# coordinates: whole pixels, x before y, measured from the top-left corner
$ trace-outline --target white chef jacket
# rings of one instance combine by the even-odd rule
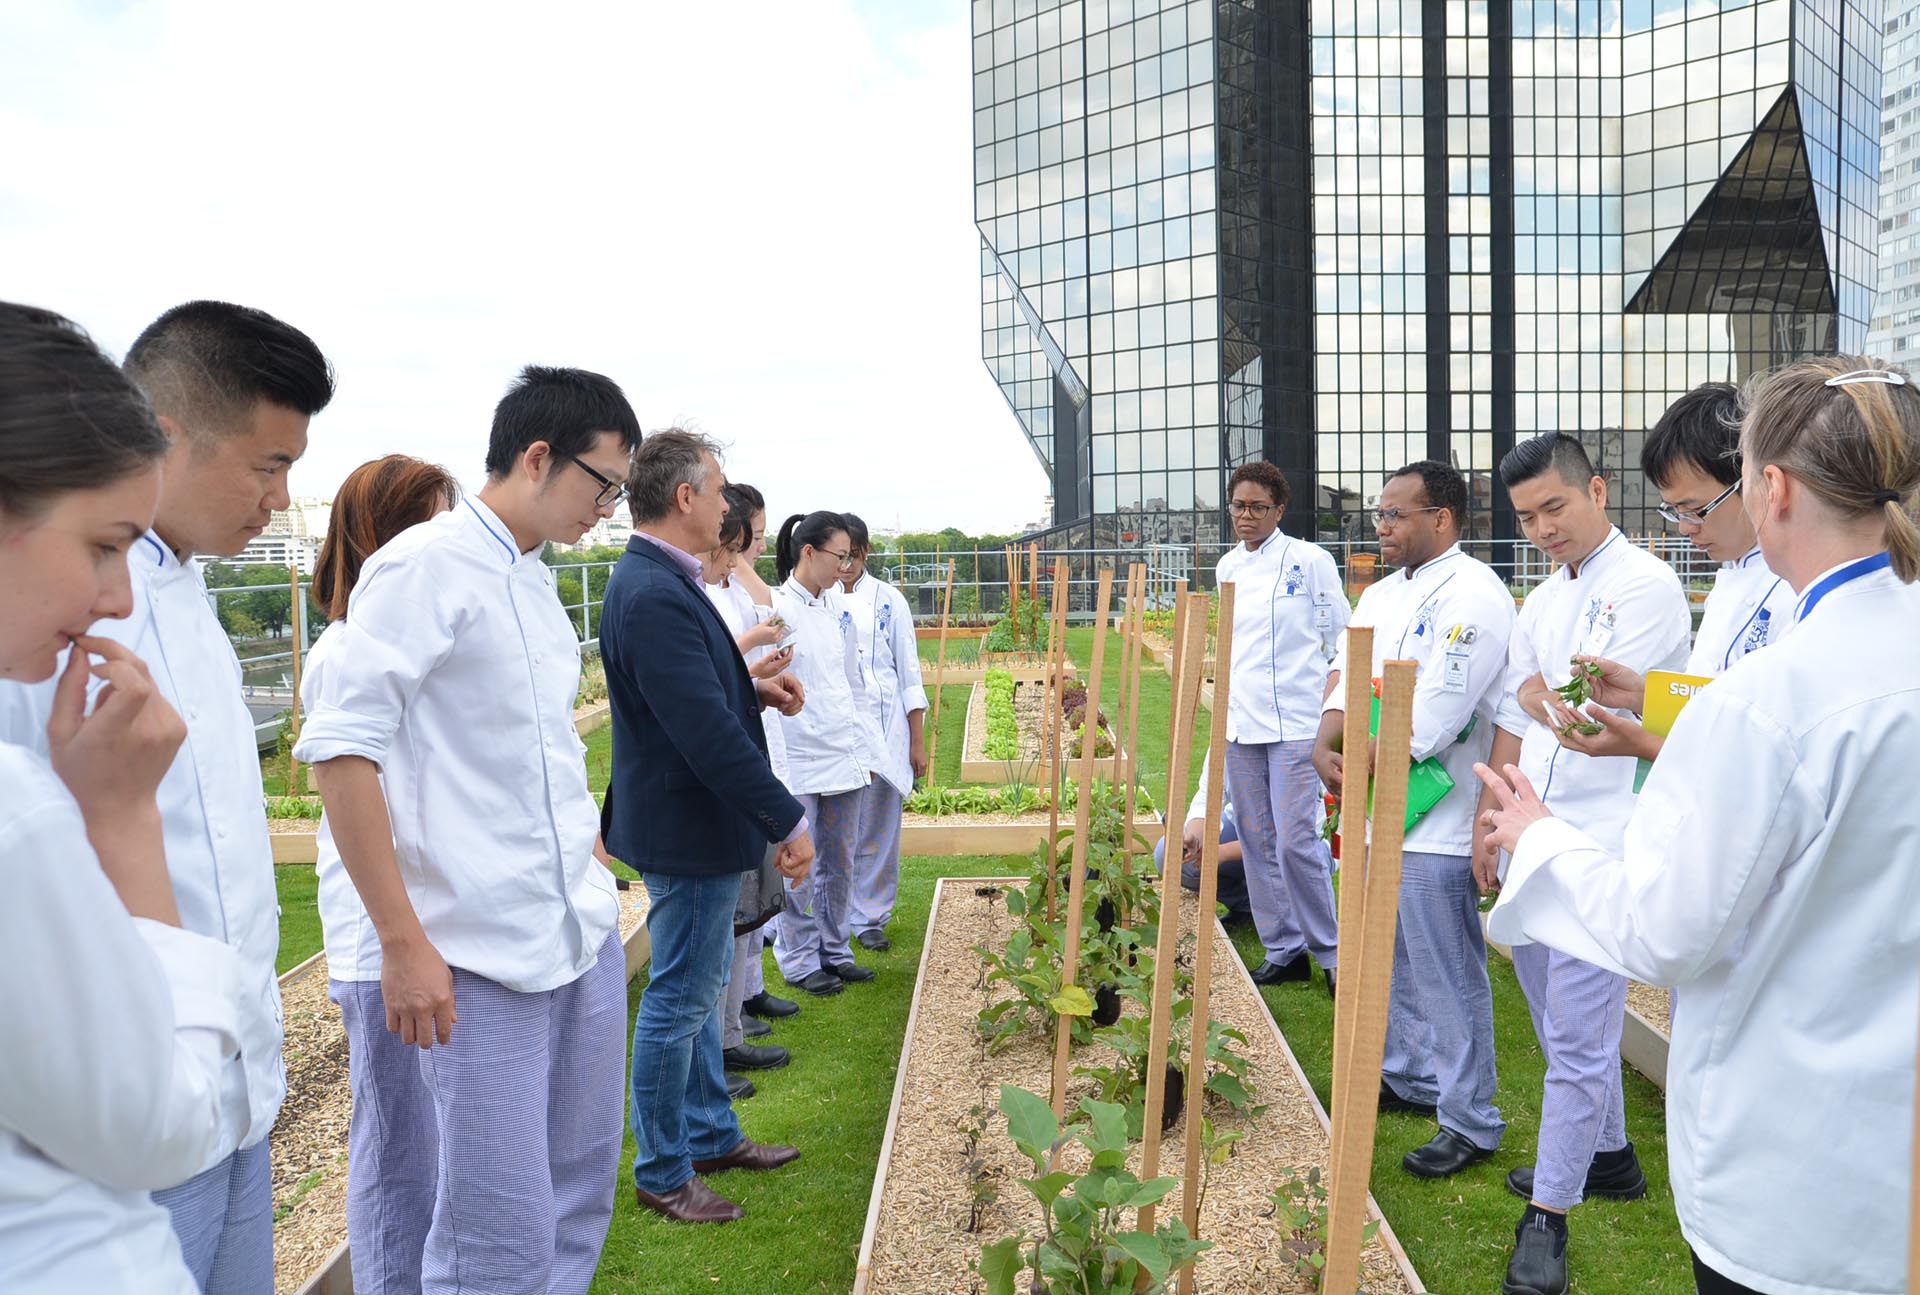
[[[773,608],[755,603],[740,582],[728,578],[723,584],[703,584],[703,588],[736,639],[755,625],[772,618]],[[770,765],[776,777],[785,783],[789,777],[783,729],[776,721],[777,712],[763,711],[763,723]],[[751,667],[775,649],[771,645],[754,648],[742,656]]]
[[[1186,814],[1186,821],[1206,818],[1206,806],[1211,754],[1203,755],[1203,762],[1199,772],[1197,785]],[[1226,820],[1232,818],[1232,806],[1229,788],[1223,782],[1222,811],[1222,819]]]
[[[295,754],[311,763],[358,755],[381,767],[399,870],[425,934],[445,961],[519,992],[543,992],[571,983],[592,968],[619,915],[612,874],[593,857],[599,820],[573,718],[579,674],[577,635],[537,549],[521,554],[499,518],[475,496],[398,536],[369,558],[350,597],[348,617],[324,636],[333,641]]]
[[[329,978],[341,981],[379,981],[384,961],[379,939],[354,883],[346,871],[333,836],[330,817],[323,811],[318,827],[316,877],[316,901],[321,923]],[[329,678],[338,667],[335,650],[341,642],[341,634],[323,632],[309,651],[302,678],[302,707],[310,714],[323,690],[338,685]],[[387,789],[384,772],[380,775],[383,792]]]
[[[253,719],[243,699],[242,669],[211,605],[199,563],[183,563],[157,535],[150,531],[128,551],[133,608],[127,618],[100,620],[89,632],[122,643],[146,664],[156,687],[187,723],[187,737],[158,788],[167,863],[183,929],[224,942],[234,950],[245,991],[239,1018],[241,1052],[222,1082],[232,1136],[226,1151],[254,1146],[267,1137],[285,1095],[282,1012],[276,970],[279,936],[279,910]],[[57,675],[36,685],[0,684],[0,738],[43,753]]]
[[[1881,569],[1831,590],[1782,644],[1742,659],[1686,706],[1647,780],[1620,851],[1605,846],[1561,819],[1536,823],[1521,838],[1490,921],[1494,939],[1539,942],[1675,992],[1667,1100],[1672,1185],[1683,1234],[1713,1270],[1759,1291],[1812,1295],[1904,1291],[1920,984],[1920,816],[1912,790],[1920,747],[1920,591]]]
[[[1617,528],[1611,528],[1606,539],[1581,563],[1577,579],[1565,564],[1527,595],[1515,625],[1499,709],[1499,727],[1523,737],[1520,768],[1555,814],[1580,828],[1609,849],[1617,850],[1634,803],[1633,788],[1638,763],[1631,757],[1591,757],[1564,748],[1537,712],[1519,707],[1518,688],[1538,672],[1554,687],[1571,679],[1571,658],[1578,653],[1606,657],[1643,674],[1654,669],[1679,670],[1685,665],[1691,634],[1691,612],[1677,575],[1664,561],[1630,544]]]
[[[1464,553],[1457,544],[1410,573],[1402,569],[1364,589],[1350,624],[1374,627],[1372,677],[1380,678],[1386,661],[1411,659],[1417,663],[1411,759],[1438,758],[1456,786],[1405,835],[1406,850],[1445,855],[1470,855],[1480,783],[1472,767],[1489,756],[1516,614],[1512,594],[1490,566]],[[1345,712],[1345,681],[1322,705],[1325,712]],[[1344,670],[1348,652],[1347,633],[1342,632],[1334,665]]]
[[[1714,587],[1708,596],[1685,672],[1697,676],[1716,677],[1743,656],[1778,641],[1792,626],[1795,594],[1791,587],[1767,567],[1758,544],[1738,561],[1723,563],[1716,573]]]
[[[1339,636],[1348,623],[1350,610],[1336,563],[1324,549],[1276,530],[1256,551],[1240,543],[1218,561],[1216,582],[1236,585],[1228,740],[1251,745],[1316,738],[1328,674]]]
[[[240,1054],[243,1016],[257,1008],[242,953],[220,940],[129,915],[99,866],[77,803],[39,755],[13,743],[0,743],[0,882],[6,898],[0,909],[0,1076],[0,1289],[15,1295],[61,1295],[97,1291],[198,1295],[166,1212],[148,1194],[184,1181],[234,1150],[224,1091],[226,1074]]]
[[[877,770],[903,797],[912,793],[913,786],[908,715],[928,708],[911,609],[905,597],[892,585],[865,571],[852,590],[842,590],[845,605],[852,613],[861,669],[883,744],[884,762]]]
[[[805,704],[797,716],[779,716],[787,753],[789,790],[796,794],[834,795],[866,787],[872,773],[881,772],[883,745],[860,669],[852,612],[843,593],[830,586],[817,598],[791,577],[773,591],[773,605],[797,635],[790,670],[805,688]]]

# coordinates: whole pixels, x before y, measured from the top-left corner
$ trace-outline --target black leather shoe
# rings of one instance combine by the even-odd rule
[[[772,1034],[772,1027],[764,1021],[743,1014],[741,1022],[741,1032],[744,1038],[758,1038]]]
[[[1450,1176],[1491,1155],[1492,1150],[1479,1147],[1461,1135],[1443,1126],[1434,1138],[1424,1145],[1409,1152],[1403,1159],[1403,1167],[1408,1173],[1420,1178],[1435,1179]]]
[[[822,969],[844,982],[864,982],[874,980],[876,972],[850,961],[842,963],[823,963]]]
[[[1337,999],[1337,969],[1325,969],[1324,973],[1326,989],[1330,999]]]
[[[1640,1199],[1647,1194],[1647,1182],[1631,1143],[1617,1152],[1596,1154],[1590,1166],[1583,1190],[1583,1196],[1629,1201]],[[1509,1191],[1523,1199],[1532,1201],[1536,1167],[1528,1165],[1516,1168],[1507,1175],[1506,1182]]]
[[[1266,986],[1297,982],[1308,982],[1311,978],[1311,965],[1307,954],[1303,952],[1286,964],[1276,964],[1270,961],[1263,961],[1262,965],[1253,972],[1252,977],[1256,985]]]
[[[1382,1078],[1380,1085],[1378,1109],[1383,1112],[1404,1113],[1431,1119],[1437,1117],[1437,1110],[1435,1106],[1418,1102],[1401,1096]]]
[[[888,952],[892,946],[884,931],[879,929],[860,932],[856,937],[856,941],[861,947],[874,952]]]
[[[753,1097],[757,1090],[751,1081],[743,1075],[730,1071],[725,1074],[727,1090],[730,1101],[741,1101]]]
[[[1564,1295],[1569,1288],[1566,1254],[1568,1240],[1564,1225],[1556,1229],[1545,1215],[1530,1210],[1516,1230],[1516,1243],[1502,1287],[1503,1295]]]
[[[809,974],[797,984],[797,988],[815,996],[828,996],[842,992],[845,986],[842,979],[823,968]]]
[[[775,1045],[763,1046],[744,1044],[723,1050],[723,1063],[728,1069],[742,1071],[778,1069],[790,1064],[790,1054],[788,1049]]]
[[[742,1006],[743,1014],[764,1019],[778,1019],[796,1015],[800,1010],[799,1005],[792,1001],[777,997],[763,991],[744,1000]]]

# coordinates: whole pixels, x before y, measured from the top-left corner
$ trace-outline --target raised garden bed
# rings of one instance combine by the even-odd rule
[[[351,1105],[347,1043],[339,1009],[329,1000],[326,958],[322,952],[280,977],[286,1036],[284,1055],[289,1089],[271,1137],[274,1209],[275,1295],[351,1295],[352,1287],[346,1240],[347,1145]],[[620,929],[630,979],[647,960],[646,891],[638,885],[621,893]]]
[[[993,1109],[1003,1082],[1046,1094],[1051,1066],[1051,1039],[1027,1032],[990,1054],[978,1029],[977,1012],[996,992],[983,984],[976,945],[1000,946],[1016,924],[1005,903],[1006,879],[947,879],[936,893],[855,1279],[855,1295],[962,1295],[987,1289],[971,1268],[986,1242],[1036,1228],[1036,1210],[1019,1181],[1033,1172],[1008,1138],[1006,1121]],[[1199,1258],[1198,1289],[1209,1292],[1306,1293],[1314,1288],[1297,1270],[1273,1217],[1269,1196],[1286,1177],[1324,1166],[1328,1152],[1326,1118],[1223,931],[1211,921],[1207,933],[1214,942],[1212,1016],[1242,1032],[1262,1112],[1243,1117],[1210,1104],[1210,1122],[1243,1135],[1209,1180],[1201,1207],[1199,1236],[1218,1243]],[[1388,1228],[1383,1228],[1365,1253],[1368,1292],[1424,1291]],[[1184,1115],[1174,1122],[1162,1141],[1161,1172],[1178,1173],[1183,1161]],[[1069,1110],[1094,1089],[1094,1080],[1076,1077],[1067,1090]],[[1183,919],[1191,929],[1197,901],[1183,894]],[[1178,1194],[1162,1204],[1162,1219],[1179,1214]]]
[[[1016,782],[1031,784],[1045,781],[1045,746],[1044,709],[1049,698],[1045,677],[1023,681],[1015,679],[1012,699],[1017,729],[1015,754],[994,755],[988,752],[990,726],[988,718],[989,686],[985,681],[974,685],[970,697],[963,740],[960,779],[963,784],[998,785]],[[1109,723],[1102,728],[1106,741],[1116,754],[1095,760],[1094,777],[1113,782],[1123,781],[1126,771],[1117,736]],[[1062,745],[1070,775],[1079,776],[1080,760]]]

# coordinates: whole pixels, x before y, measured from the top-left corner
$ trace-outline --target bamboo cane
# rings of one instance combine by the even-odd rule
[[[1038,601],[1038,562],[1039,550],[1037,542],[1028,544],[1027,571],[1029,583],[1029,595],[1033,600]]]
[[[1196,926],[1197,941],[1186,1085],[1186,1113],[1182,1215],[1190,1236],[1197,1236],[1201,1186],[1206,1170],[1202,1144],[1214,930],[1216,926],[1220,823],[1223,810],[1227,709],[1223,699],[1230,680],[1234,585],[1231,581],[1219,586],[1214,705],[1211,711],[1206,808]],[[1178,1295],[1192,1295],[1195,1266],[1188,1264],[1179,1272]],[[1164,871],[1172,875],[1176,870],[1169,817]]]
[[[1079,790],[1076,803],[1074,848],[1065,917],[1066,932],[1062,966],[1062,990],[1077,983],[1087,878],[1095,745],[1090,739],[1082,742]],[[1111,568],[1099,572],[1094,629],[1094,635],[1087,696],[1088,714],[1097,716],[1105,651],[1105,631],[1113,584]],[[1058,1015],[1051,1091],[1052,1105],[1056,1118],[1064,1115],[1073,1016]]]
[[[1048,677],[1044,702],[1043,751],[1049,799],[1049,824],[1046,842],[1046,913],[1049,923],[1057,917],[1057,862],[1056,841],[1059,825],[1059,805],[1063,781],[1060,764],[1062,718],[1060,712],[1063,686],[1064,636],[1068,574],[1064,560],[1056,560],[1053,572],[1053,602],[1050,620],[1051,641],[1048,659]]]
[[[951,605],[954,564],[950,559],[946,568],[939,633],[938,657],[936,667],[932,722],[934,733],[932,750],[936,759],[929,767],[937,775],[938,738]],[[930,783],[936,780],[930,777]]]
[[[1124,730],[1117,714],[1115,725],[1116,742],[1123,742],[1123,749],[1117,753],[1116,768],[1125,789],[1125,829],[1128,842],[1132,840],[1136,827],[1137,745],[1140,681],[1144,654],[1143,633],[1145,602],[1146,569],[1143,563],[1133,563],[1129,571],[1129,588],[1131,593],[1129,631],[1126,637],[1126,671],[1123,677],[1125,723]]]
[[[1328,1239],[1322,1289],[1330,1291],[1357,1290],[1368,1191],[1379,1109],[1362,1084],[1377,1081],[1383,1058],[1391,982],[1404,837],[1416,662],[1388,661],[1383,668],[1382,706],[1375,760],[1374,810],[1368,850],[1358,956],[1343,951],[1340,988],[1349,998],[1351,1021],[1348,1043],[1345,1105],[1335,1112],[1334,1140],[1338,1149],[1328,1199]],[[1348,756],[1348,768],[1361,759],[1361,747]],[[1364,813],[1359,830],[1367,835]],[[1356,879],[1344,877],[1346,887]]]
[[[1348,650],[1342,681],[1345,691],[1343,739],[1343,787],[1340,799],[1341,853],[1336,937],[1343,961],[1348,950],[1358,953],[1367,862],[1366,811],[1370,774],[1366,753],[1370,746],[1371,682],[1374,630],[1369,626],[1352,626],[1347,630]],[[1336,1122],[1352,1105],[1345,1087],[1352,1070],[1348,1057],[1358,979],[1341,976],[1337,978],[1332,1098]],[[1333,1141],[1329,1177],[1339,1168],[1340,1142]],[[1353,1099],[1374,1104],[1366,1091]]]

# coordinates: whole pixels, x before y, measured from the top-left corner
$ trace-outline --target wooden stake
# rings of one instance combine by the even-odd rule
[[[1345,695],[1342,753],[1360,753],[1359,758],[1347,761],[1343,770],[1343,793],[1340,799],[1341,855],[1337,918],[1337,946],[1344,964],[1348,951],[1358,951],[1367,853],[1366,811],[1370,775],[1365,754],[1370,747],[1371,681],[1374,630],[1369,626],[1350,626],[1347,632],[1348,652],[1342,679]],[[1357,978],[1337,977],[1332,1098],[1335,1113],[1352,1108],[1345,1085],[1353,1070],[1348,1058],[1354,994],[1358,988]],[[1335,1139],[1328,1178],[1339,1168],[1340,1144]],[[1370,1088],[1358,1098],[1373,1106]]]
[[[942,603],[932,720],[934,735],[932,752],[934,759],[930,760],[930,770],[937,775],[938,738],[951,605],[954,567],[950,559],[947,564]],[[930,784],[937,780],[930,777]]]
[[[1065,918],[1066,932],[1062,968],[1062,987],[1076,984],[1080,952],[1089,851],[1090,811],[1095,770],[1094,742],[1083,741],[1075,819],[1076,829]],[[1103,569],[1099,574],[1087,700],[1089,714],[1097,716],[1105,651],[1105,633],[1113,582],[1111,569]],[[1056,1117],[1064,1116],[1073,1016],[1058,1016],[1052,1080],[1052,1106]]]
[[[1378,1109],[1368,1084],[1376,1083],[1381,1070],[1387,1024],[1404,839],[1416,662],[1395,660],[1384,665],[1381,716],[1375,756],[1374,811],[1365,878],[1358,956],[1343,948],[1339,984],[1350,1014],[1344,1105],[1335,1111],[1333,1137],[1338,1150],[1329,1192],[1328,1240],[1322,1290],[1349,1291],[1357,1289]],[[1361,759],[1359,746],[1348,760],[1349,767]],[[1343,885],[1352,887],[1356,878],[1346,876]]]
[[[1144,1181],[1158,1176],[1166,1072],[1165,1061],[1171,1029],[1172,990],[1180,926],[1181,872],[1169,818],[1166,863],[1161,876],[1161,903],[1155,957],[1153,996],[1150,1014],[1147,1083],[1144,1101],[1140,1178]],[[1209,601],[1205,594],[1187,595],[1186,635],[1168,780],[1168,804],[1185,800],[1192,732],[1198,705]],[[1139,1208],[1137,1229],[1153,1232],[1156,1207],[1150,1204]]]
[[[1037,602],[1038,596],[1038,543],[1029,543],[1027,567],[1030,597]]]
[[[1064,684],[1064,635],[1069,572],[1064,560],[1056,560],[1053,572],[1053,602],[1050,623],[1051,642],[1048,657],[1047,695],[1044,702],[1043,753],[1049,798],[1049,826],[1045,845],[1047,874],[1046,915],[1049,923],[1057,917],[1057,860],[1056,845],[1059,826],[1059,804],[1063,783],[1060,765],[1062,719],[1060,702]]]
[[[1214,706],[1211,711],[1206,813],[1200,869],[1194,985],[1186,1082],[1186,1113],[1182,1215],[1190,1236],[1197,1236],[1201,1186],[1205,1176],[1203,1136],[1213,942],[1216,919],[1220,819],[1224,808],[1224,766],[1228,709],[1223,700],[1230,681],[1233,613],[1235,588],[1232,581],[1219,586]],[[1180,870],[1174,860],[1173,820],[1169,817],[1164,872],[1171,874]],[[1191,1263],[1180,1270],[1177,1295],[1192,1295],[1195,1267]]]
[[[302,648],[300,628],[303,620],[301,605],[300,575],[297,565],[289,566],[291,597],[289,612],[289,628],[292,641],[292,688],[290,737],[286,794],[292,797],[299,794],[299,762],[292,752],[300,733],[300,701],[302,662]]]
[[[1115,726],[1116,740],[1124,742],[1123,780],[1126,789],[1125,826],[1128,842],[1132,840],[1136,825],[1135,791],[1138,785],[1137,752],[1139,697],[1144,651],[1143,639],[1145,606],[1146,568],[1144,563],[1133,563],[1129,572],[1129,587],[1132,592],[1130,631],[1128,636],[1127,669],[1123,678],[1125,718],[1124,731],[1117,717]]]

